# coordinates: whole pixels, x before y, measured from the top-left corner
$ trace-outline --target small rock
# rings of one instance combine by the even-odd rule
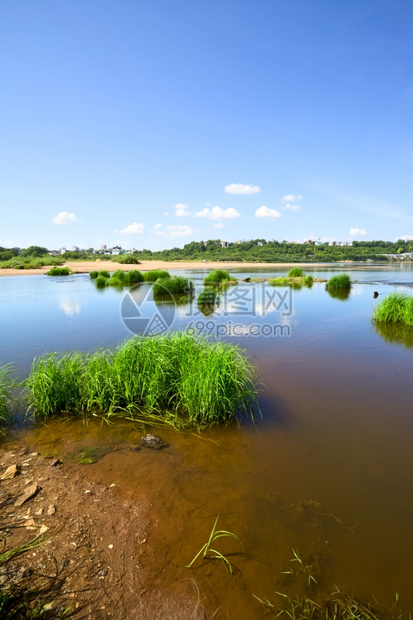
[[[142,446],[155,449],[160,449],[166,446],[165,442],[159,437],[149,433],[147,434],[141,438],[141,442]]]
[[[39,509],[39,510],[35,512],[36,517],[37,516],[41,516],[43,513],[44,509],[42,508]]]
[[[52,516],[56,511],[56,507],[52,504],[48,506],[47,513],[48,516]]]
[[[21,495],[14,503],[14,507],[18,507],[22,506],[25,502],[30,500],[40,491],[40,487],[35,483],[28,487],[23,495]]]
[[[49,530],[49,526],[48,528],[47,526],[43,524],[40,529],[39,531],[39,535],[41,535],[45,533],[45,532]]]
[[[28,518],[26,522],[26,526],[25,527],[27,528],[36,526],[36,524],[33,518]]]
[[[113,549],[114,544],[113,546],[113,544],[110,544],[108,545],[109,549]]]
[[[104,579],[107,575],[109,571],[109,569],[108,568],[104,568],[99,571],[97,576],[98,576],[99,579]]]
[[[39,456],[39,453],[37,452],[33,452],[29,454],[30,457],[34,457]]]
[[[5,473],[1,476],[0,480],[12,479],[20,473],[21,469],[20,465],[16,464],[15,464],[8,467]]]
[[[52,460],[51,460],[49,464],[52,468],[53,467],[59,466],[63,464],[61,460],[57,458]]]

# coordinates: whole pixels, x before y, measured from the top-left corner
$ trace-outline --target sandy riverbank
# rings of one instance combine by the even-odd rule
[[[183,269],[193,269],[208,270],[220,268],[229,270],[242,268],[247,269],[253,268],[268,269],[289,268],[297,266],[307,268],[311,268],[323,266],[337,266],[337,263],[272,263],[240,262],[217,262],[209,261],[205,262],[197,261],[142,261],[140,265],[131,265],[121,264],[109,261],[101,261],[97,260],[86,262],[69,262],[65,263],[70,269],[76,273],[87,273],[94,270],[104,269],[110,272],[120,269],[126,271],[133,269],[138,269],[141,271],[148,271],[158,269],[172,270]],[[43,275],[50,269],[50,265],[39,269],[29,269],[25,270],[13,269],[0,269],[0,276]],[[378,264],[357,264],[351,263],[347,267],[356,268],[377,268]],[[391,268],[392,264],[379,266]],[[348,265],[340,264],[344,270]]]

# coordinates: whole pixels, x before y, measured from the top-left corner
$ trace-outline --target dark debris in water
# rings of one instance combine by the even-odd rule
[[[167,445],[161,438],[152,434],[149,433],[147,434],[141,438],[141,443],[143,447],[146,447],[158,450],[166,447]]]

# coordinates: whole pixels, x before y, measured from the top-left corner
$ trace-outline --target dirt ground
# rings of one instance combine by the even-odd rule
[[[141,271],[148,271],[158,269],[170,270],[183,269],[227,269],[227,270],[239,268],[263,268],[268,269],[272,267],[291,267],[296,266],[307,267],[312,265],[305,263],[256,263],[197,261],[143,261],[138,265],[121,264],[109,261],[98,260],[90,262],[68,262],[64,264],[76,273],[87,273],[94,270],[103,269],[112,272],[118,269],[125,271],[132,269],[138,269]],[[39,269],[28,269],[24,270],[14,269],[0,269],[0,276],[33,275],[45,274],[51,267],[46,266]]]
[[[114,485],[108,487],[87,482],[61,462],[30,451],[29,447],[22,445],[15,451],[0,450],[0,524],[2,543],[0,554],[0,589],[11,586],[21,592],[38,590],[37,602],[46,605],[46,618],[66,617],[95,620],[110,618],[118,620],[172,620],[176,619],[207,620],[196,584],[190,580],[180,584],[174,593],[156,588],[159,575],[149,573],[145,566],[154,566],[149,557],[152,552],[151,539],[150,503],[144,500],[138,504],[120,498]],[[4,554],[33,541],[39,545],[5,561]]]

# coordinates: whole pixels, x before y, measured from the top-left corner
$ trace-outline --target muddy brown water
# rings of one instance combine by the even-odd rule
[[[115,485],[120,495],[137,499],[148,496],[153,504],[150,543],[155,555],[146,554],[144,562],[158,574],[156,586],[173,588],[175,583],[188,578],[196,579],[208,610],[220,618],[259,619],[265,610],[253,595],[280,605],[282,598],[273,592],[309,593],[306,574],[299,570],[299,562],[292,562],[294,548],[306,564],[313,564],[313,574],[320,591],[331,592],[334,584],[350,588],[359,598],[391,604],[397,591],[403,611],[413,610],[413,449],[412,381],[413,355],[408,334],[404,342],[390,342],[379,335],[369,320],[374,307],[373,290],[379,286],[381,294],[395,289],[387,269],[384,283],[382,273],[374,273],[355,286],[348,301],[329,298],[322,285],[296,292],[293,313],[287,320],[291,328],[290,337],[226,338],[244,347],[258,368],[263,386],[260,395],[262,414],[255,423],[212,428],[199,434],[181,433],[123,422],[115,425],[56,420],[17,433],[43,454],[54,454],[92,480]],[[230,560],[234,567],[232,576],[222,561],[197,561],[191,570],[185,567],[207,540],[218,513],[218,527],[235,533],[242,542],[227,538],[217,540],[214,547]],[[156,433],[168,444],[164,450],[132,449],[147,430]],[[250,319],[256,322],[273,321],[273,315]],[[292,568],[296,575],[285,573]]]

